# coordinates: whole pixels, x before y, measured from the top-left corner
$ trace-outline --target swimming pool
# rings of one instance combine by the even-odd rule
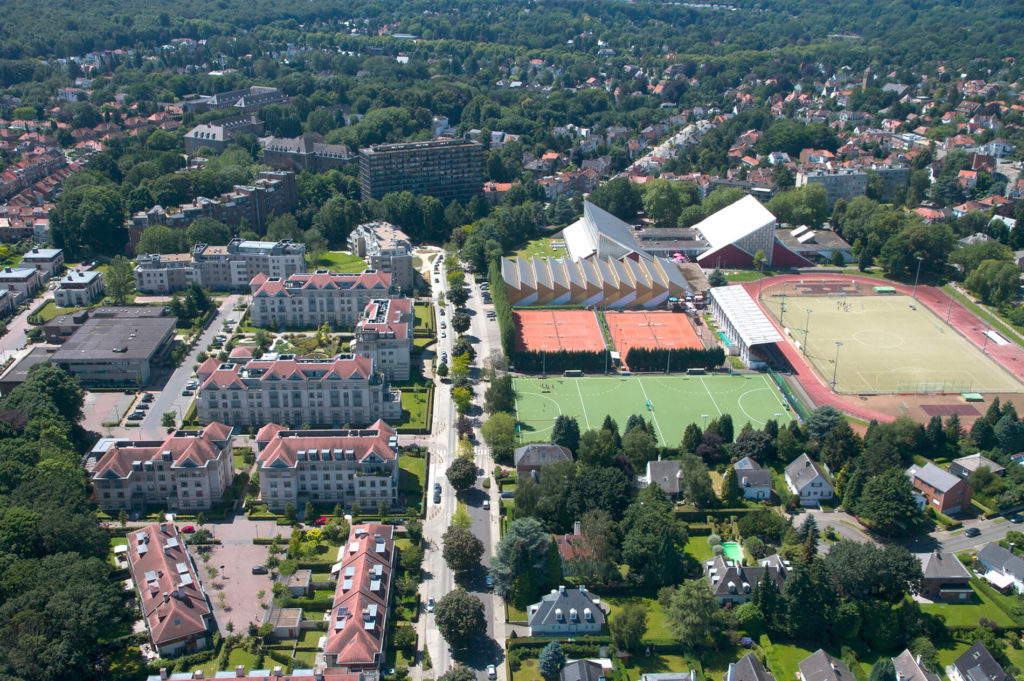
[[[739,543],[735,542],[723,542],[722,545],[725,557],[731,560],[741,563],[743,562],[744,557],[742,549]]]

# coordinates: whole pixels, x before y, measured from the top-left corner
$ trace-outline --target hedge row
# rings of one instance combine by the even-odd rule
[[[667,370],[673,372],[681,372],[693,368],[711,369],[725,363],[725,354],[723,349],[719,347],[709,349],[697,348],[655,348],[633,347],[626,353],[625,362],[631,371],[648,372],[663,372]]]
[[[494,308],[498,324],[502,349],[506,357],[512,357],[515,346],[515,339],[516,335],[511,306],[509,303],[499,260],[495,260],[490,263],[488,276]]]
[[[609,359],[607,351],[584,351],[562,350],[548,352],[527,350],[514,353],[511,357],[516,370],[525,373],[538,373],[543,371],[547,373],[561,373],[566,370],[580,370],[591,373],[604,373]]]

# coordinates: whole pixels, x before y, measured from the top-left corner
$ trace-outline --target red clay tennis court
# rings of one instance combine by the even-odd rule
[[[666,312],[638,312],[605,312],[605,318],[615,348],[624,359],[632,347],[655,348],[699,348],[704,347],[685,314]]]
[[[572,350],[604,351],[606,347],[603,335],[594,312],[587,310],[523,310],[513,311],[514,321],[517,332],[516,350],[543,351]]]

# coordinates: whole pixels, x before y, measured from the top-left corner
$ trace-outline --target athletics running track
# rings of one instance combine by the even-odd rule
[[[992,327],[954,300],[950,309],[950,297],[938,287],[917,286],[917,300],[923,303],[943,320],[950,311],[949,324],[980,349],[984,348],[989,356],[1020,380],[1024,380],[1024,349],[1011,341],[1003,346],[986,339],[984,332]],[[790,342],[777,344],[796,372],[795,377],[817,406],[830,405],[860,419],[887,422],[894,420],[893,416],[880,413],[850,401],[832,392],[826,382],[818,376]],[[848,280],[875,286],[880,285],[891,285],[901,294],[912,295],[914,287],[893,282],[864,277],[839,274],[815,273],[767,277],[762,280],[741,284],[761,307],[761,303],[757,298],[759,286],[773,285],[801,281]],[[772,315],[766,311],[766,315],[782,334],[782,329]]]

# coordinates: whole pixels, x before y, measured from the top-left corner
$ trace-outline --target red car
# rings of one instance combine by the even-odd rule
[[[189,526],[185,526],[181,528],[181,532],[190,534],[195,532],[195,527],[190,525]]]
[[[328,522],[328,518],[326,517],[320,517],[313,523],[318,526],[322,526],[326,524]]]

